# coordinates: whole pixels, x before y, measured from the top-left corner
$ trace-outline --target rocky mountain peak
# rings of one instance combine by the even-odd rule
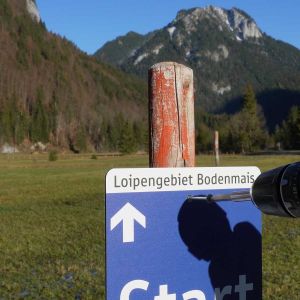
[[[179,11],[175,19],[172,23],[173,26],[179,21],[183,22],[188,30],[195,28],[195,25],[201,20],[209,18],[213,18],[217,20],[219,24],[219,29],[222,30],[225,28],[235,33],[237,40],[241,41],[251,39],[260,39],[263,35],[261,31],[253,19],[241,10],[234,8],[228,10],[218,7],[212,6],[208,6],[203,8],[196,8],[188,10],[183,10]]]
[[[244,40],[251,38],[255,38],[258,39],[262,37],[262,33],[253,19],[249,17],[245,14],[239,10],[238,10],[234,8],[228,11],[227,10],[228,20],[231,27],[232,28],[237,31],[240,38]]]
[[[39,23],[41,20],[40,14],[36,4],[35,1],[36,0],[26,0],[26,7],[29,14],[33,20]]]

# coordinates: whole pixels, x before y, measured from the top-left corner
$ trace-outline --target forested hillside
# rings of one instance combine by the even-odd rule
[[[0,0],[0,147],[6,144],[17,147],[21,151],[29,150],[37,142],[48,144],[48,148],[66,149],[77,153],[83,151],[118,151],[126,153],[147,149],[147,82],[134,76],[146,78],[147,70],[156,61],[173,60],[192,66],[195,75],[196,97],[196,127],[197,151],[210,151],[212,147],[212,135],[214,130],[219,130],[221,139],[220,144],[222,152],[248,152],[275,146],[275,141],[290,149],[295,147],[286,131],[296,123],[287,119],[292,105],[300,105],[300,51],[290,46],[274,40],[263,33],[249,16],[236,9],[228,11],[212,7],[178,12],[177,19],[161,30],[154,31],[144,36],[131,32],[104,46],[97,56],[108,63],[106,63],[84,53],[68,40],[48,31],[44,23],[40,19],[33,0]],[[245,94],[250,88],[254,105],[252,112],[245,110]],[[266,123],[272,131],[278,125],[275,136],[270,138]],[[253,122],[245,122],[249,114],[256,117]],[[214,116],[206,111],[223,113]],[[133,75],[126,74],[115,66],[120,68]],[[238,109],[237,114],[228,115]],[[281,122],[287,118],[286,124]]]
[[[73,44],[64,38],[47,31],[45,24],[31,17],[26,6],[26,0],[0,0],[0,145],[5,143],[14,144],[24,148],[35,142],[50,143],[55,146],[72,150],[76,152],[88,149],[100,151],[118,150],[129,138],[134,141],[134,148],[142,147],[145,138],[146,110],[146,84],[136,78],[127,75],[106,64],[102,63],[82,52]]]

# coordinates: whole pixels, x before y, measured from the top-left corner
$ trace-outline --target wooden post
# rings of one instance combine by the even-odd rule
[[[219,133],[220,132],[216,131],[214,133],[214,148],[215,158],[215,162],[216,166],[219,166],[220,162],[219,155]]]
[[[149,163],[150,167],[195,167],[195,136],[194,113],[194,101],[193,70],[183,65],[172,62],[163,62],[153,65],[149,71],[149,126],[150,124]]]

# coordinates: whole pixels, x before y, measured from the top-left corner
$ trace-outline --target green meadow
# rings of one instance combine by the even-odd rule
[[[104,220],[104,189],[105,175],[108,170],[115,167],[137,167],[148,166],[148,156],[99,157],[96,161],[89,155],[59,155],[57,161],[49,162],[47,155],[16,155],[0,155],[0,299],[105,299]],[[264,299],[276,299],[295,300],[300,299],[300,220],[263,216],[263,278]],[[300,160],[298,156],[221,156],[221,166],[257,165],[263,171],[287,163]],[[197,157],[197,166],[214,166],[214,157],[205,155]]]

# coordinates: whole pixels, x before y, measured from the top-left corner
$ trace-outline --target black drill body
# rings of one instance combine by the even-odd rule
[[[279,167],[263,173],[258,176],[253,185],[250,191],[249,190],[236,192],[228,194],[212,195],[202,195],[190,196],[189,199],[210,201],[214,202],[221,201],[247,201],[251,200],[263,213],[272,215],[296,218],[300,217],[300,162],[294,163]]]

